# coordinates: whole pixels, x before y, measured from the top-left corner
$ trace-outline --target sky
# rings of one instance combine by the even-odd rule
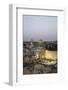
[[[24,19],[23,22],[24,27],[22,28],[24,29],[23,32],[23,37],[24,41],[32,41],[30,40],[36,41],[41,39],[45,41],[53,41],[57,40],[57,17],[55,16],[38,16],[28,15],[24,15],[23,18]]]

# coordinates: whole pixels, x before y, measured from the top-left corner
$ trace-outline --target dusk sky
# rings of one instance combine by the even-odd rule
[[[35,16],[29,15],[31,16],[25,15],[24,15],[23,19],[24,17],[24,28],[23,33],[24,37],[24,41],[32,41],[30,40],[36,41],[40,39],[44,40],[45,41],[53,41],[57,40],[57,17],[55,16]]]

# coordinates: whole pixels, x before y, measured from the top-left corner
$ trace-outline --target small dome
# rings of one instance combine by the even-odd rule
[[[41,43],[43,43],[43,41],[44,40],[40,39],[36,42]]]

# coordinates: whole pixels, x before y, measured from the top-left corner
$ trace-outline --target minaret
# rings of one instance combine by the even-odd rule
[[[31,39],[31,47],[33,47],[33,39]]]

